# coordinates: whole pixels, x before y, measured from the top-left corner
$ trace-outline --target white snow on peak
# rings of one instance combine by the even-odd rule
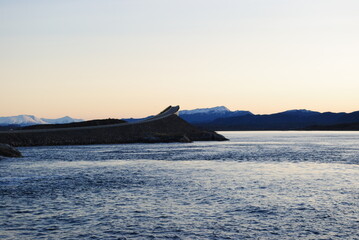
[[[19,125],[23,126],[41,124],[57,124],[75,122],[84,121],[81,119],[74,119],[70,117],[67,116],[62,118],[57,119],[53,119],[39,118],[33,115],[17,115],[19,116],[1,117],[0,118],[0,125]]]
[[[223,106],[216,106],[218,107],[208,108],[201,108],[190,110],[184,110],[180,111],[180,114],[205,114],[209,113],[214,114],[212,113],[217,113],[217,114],[230,112],[230,111],[227,107]]]
[[[84,120],[80,119],[75,119],[68,116],[66,116],[61,118],[55,119],[49,119],[43,118],[41,119],[50,124],[61,124],[75,122],[80,122]]]
[[[46,122],[41,119],[36,117],[32,115],[17,115],[19,116],[4,117],[0,117],[0,125],[9,125],[13,124],[19,125],[23,125],[42,124],[47,124]]]

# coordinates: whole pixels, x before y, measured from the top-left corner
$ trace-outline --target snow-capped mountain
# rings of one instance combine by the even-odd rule
[[[75,119],[67,116],[62,118],[54,119],[39,118],[35,116],[31,115],[17,115],[19,116],[1,117],[0,118],[0,125],[4,126],[7,125],[14,125],[25,126],[41,124],[57,124],[66,123],[77,122],[84,121],[81,119]]]
[[[17,115],[19,116],[4,117],[0,117],[0,125],[27,125],[42,124],[46,124],[48,123],[39,118],[32,115]]]
[[[180,111],[180,115],[193,114],[203,114],[214,113],[221,114],[230,112],[230,111],[227,107],[223,106],[217,106],[219,107],[205,108],[201,108],[190,110],[184,110]]]
[[[81,122],[85,120],[81,119],[78,119],[72,118],[68,116],[66,116],[61,118],[55,119],[49,119],[43,118],[41,119],[50,124],[62,124],[76,122]]]
[[[231,111],[227,108],[224,106],[217,106],[219,107],[207,108],[202,108],[190,110],[183,110],[179,112],[179,116],[185,120],[191,123],[206,122],[210,122],[216,119],[221,118],[234,117],[248,115],[252,115],[252,113],[248,111]]]

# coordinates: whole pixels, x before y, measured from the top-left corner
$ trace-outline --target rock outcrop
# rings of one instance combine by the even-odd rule
[[[179,106],[167,108],[162,112],[154,117],[143,121],[132,123],[124,123],[100,126],[62,128],[54,129],[44,129],[26,130],[6,131],[0,132],[0,143],[5,143],[14,146],[30,146],[53,145],[76,145],[99,144],[135,143],[181,142],[202,141],[223,141],[227,139],[213,131],[208,131],[200,129],[188,123],[176,115],[179,109]]]
[[[5,157],[22,157],[22,155],[18,150],[11,146],[7,144],[1,144],[0,142],[0,156]]]

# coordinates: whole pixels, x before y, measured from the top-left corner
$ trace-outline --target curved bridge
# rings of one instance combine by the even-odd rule
[[[222,141],[227,139],[220,135],[212,131],[208,131],[199,129],[185,121],[176,115],[179,109],[179,106],[170,106],[154,117],[140,121],[131,123],[121,123],[106,125],[80,127],[43,129],[36,129],[9,131],[0,132],[0,142],[14,146],[33,146],[56,145],[78,145],[101,144],[136,143],[175,142],[208,141]]]
[[[126,124],[136,124],[141,123],[154,121],[171,116],[172,115],[177,114],[180,108],[179,106],[169,106],[160,113],[150,118],[143,120],[132,123],[123,123]]]
[[[8,131],[0,131],[0,133],[10,133],[8,132],[15,133],[21,133],[25,132],[29,133],[46,132],[51,132],[62,131],[67,130],[65,131],[72,130],[87,130],[92,129],[107,128],[112,127],[125,126],[141,124],[149,122],[157,121],[158,120],[169,117],[169,116],[177,114],[180,108],[179,106],[169,106],[160,113],[150,118],[135,122],[128,123],[124,123],[105,125],[94,126],[78,127],[61,128],[43,129],[16,130]]]

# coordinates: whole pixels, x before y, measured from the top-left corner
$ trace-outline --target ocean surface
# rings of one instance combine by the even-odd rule
[[[0,159],[0,239],[282,239],[359,239],[359,132],[219,132],[231,140],[224,142],[205,142],[158,144],[95,145],[83,146],[19,147],[25,157],[21,159]]]

